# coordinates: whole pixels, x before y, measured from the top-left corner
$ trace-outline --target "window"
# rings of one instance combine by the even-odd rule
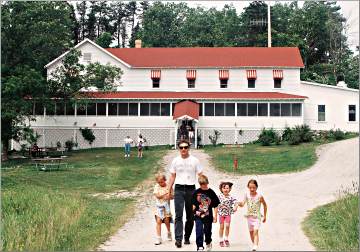
[[[138,116],[138,103],[129,103],[128,108],[129,108],[128,113],[129,116]]]
[[[247,103],[238,103],[237,106],[237,116],[247,116]]]
[[[84,104],[77,104],[77,113],[78,117],[79,115],[81,116],[86,115],[86,105]]]
[[[67,102],[66,103],[65,112],[67,116],[74,116],[75,114],[75,104],[69,101]]]
[[[121,116],[128,116],[128,105],[130,104],[126,103],[118,103],[118,115]]]
[[[291,116],[291,112],[290,105],[289,103],[282,103],[281,106],[281,116]]]
[[[92,54],[90,53],[84,53],[83,56],[83,60],[87,62],[91,62],[91,58]]]
[[[36,102],[35,105],[34,114],[39,116],[43,116],[44,114],[44,108],[43,104],[42,104],[38,102]]]
[[[227,88],[228,86],[228,79],[220,79],[220,88]]]
[[[161,116],[170,116],[170,103],[161,103]]]
[[[88,104],[87,105],[87,115],[94,116],[92,115],[96,116],[96,103],[90,103]]]
[[[302,112],[301,109],[302,111],[301,105],[303,104],[299,103],[293,103],[291,107],[292,107],[292,116],[301,116]]]
[[[251,116],[257,116],[257,103],[248,103],[248,114],[246,115]]]
[[[106,116],[106,103],[97,103],[97,116]]]
[[[108,103],[108,115],[115,116],[118,114],[117,109],[117,103]]]
[[[195,88],[195,79],[188,79],[188,88]]]
[[[224,103],[215,103],[215,116],[223,116],[225,115],[224,111],[225,113],[224,108],[225,108]]]
[[[318,121],[325,121],[325,105],[318,105]]]
[[[274,79],[274,88],[281,88],[281,85],[282,79]]]
[[[349,121],[356,121],[356,105],[349,105]]]
[[[255,79],[248,79],[248,88],[255,88]]]
[[[140,103],[140,115],[143,116],[149,116],[150,114],[150,107],[149,103]]]
[[[56,115],[61,115],[59,116],[65,115],[65,103],[62,101],[58,102],[56,102]]]
[[[278,103],[270,103],[270,116],[280,116],[280,104]]]
[[[174,113],[175,103],[172,103],[172,117]]]
[[[159,88],[160,86],[160,79],[158,78],[153,78],[152,80],[153,84],[153,88]]]
[[[214,116],[214,103],[205,103],[205,116]]]
[[[258,103],[258,116],[268,116],[268,104],[266,103]]]
[[[55,103],[53,102],[49,102],[51,103],[45,104],[46,110],[46,115],[52,116],[55,115]]]
[[[150,115],[153,116],[160,116],[160,103],[150,103]]]
[[[235,103],[225,103],[225,116],[235,116]]]

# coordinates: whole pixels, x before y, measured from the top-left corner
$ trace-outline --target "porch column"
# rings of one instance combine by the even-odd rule
[[[175,136],[175,139],[174,148],[177,149],[177,137],[178,133],[177,135],[178,125],[178,121],[176,118],[175,127],[175,134],[174,132]]]
[[[194,133],[195,137],[195,149],[199,148],[198,147],[197,131],[197,124],[194,120],[195,126],[195,135]]]

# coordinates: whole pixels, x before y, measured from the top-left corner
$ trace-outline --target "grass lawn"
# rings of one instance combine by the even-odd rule
[[[307,217],[302,224],[305,234],[309,237],[310,241],[317,250],[328,251],[359,251],[359,208],[358,210],[359,202],[358,192],[357,194],[346,194],[334,202],[314,209]]]
[[[270,146],[261,146],[257,144],[247,144],[242,147],[217,147],[207,146],[203,149],[212,157],[212,162],[217,169],[228,172],[235,172],[241,174],[264,174],[279,173],[299,171],[303,170],[314,164],[317,158],[316,157],[315,150],[318,144],[314,143],[308,143],[295,146],[286,145]],[[238,158],[238,168],[234,171],[233,159]]]
[[[2,221],[2,251],[27,250],[45,251],[62,250],[90,250],[94,249],[118,229],[128,218],[130,206],[135,203],[135,199],[105,199],[91,196],[92,193],[111,192],[118,190],[134,190],[136,186],[153,175],[160,167],[159,163],[166,151],[166,148],[154,148],[144,152],[144,159],[135,158],[136,152],[132,151],[133,157],[127,160],[123,156],[123,150],[119,148],[102,148],[74,152],[66,161],[74,167],[48,172],[39,171],[26,160],[14,160],[2,163],[1,175]]]

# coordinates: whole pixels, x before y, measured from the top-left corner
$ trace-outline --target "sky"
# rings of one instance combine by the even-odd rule
[[[359,0],[343,0],[341,1],[337,1],[337,3],[341,8],[341,12],[348,21],[349,27],[347,33],[349,46],[355,53],[356,46],[359,45]],[[182,1],[187,3],[191,7],[196,7],[197,5],[202,6],[208,8],[214,7],[218,9],[222,9],[223,5],[232,3],[237,10],[238,14],[242,12],[244,7],[247,7],[251,1]],[[289,1],[264,1],[268,4],[273,5],[278,2],[291,2]],[[299,6],[302,6],[303,1],[299,1]],[[180,1],[164,1],[167,2],[182,2]]]

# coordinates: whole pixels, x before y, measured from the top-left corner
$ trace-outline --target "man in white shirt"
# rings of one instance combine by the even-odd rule
[[[184,206],[185,204],[186,217],[184,237],[184,244],[190,244],[189,240],[193,227],[194,223],[194,219],[192,207],[192,195],[195,190],[195,185],[197,180],[196,175],[201,175],[203,169],[200,164],[199,160],[195,157],[189,154],[189,149],[190,145],[187,140],[181,140],[178,145],[180,151],[180,155],[173,160],[169,170],[171,174],[169,181],[168,188],[171,189],[175,181],[174,197],[175,213],[175,237],[176,241],[175,244],[179,249],[182,245],[183,233],[183,214]]]

